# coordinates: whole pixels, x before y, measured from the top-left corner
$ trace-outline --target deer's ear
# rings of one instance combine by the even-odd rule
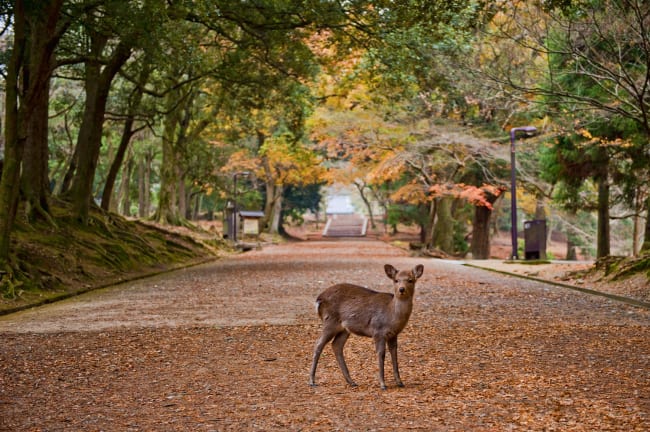
[[[386,264],[384,267],[386,274],[391,280],[394,280],[396,275],[397,275],[398,271],[396,268],[389,264]]]
[[[423,273],[424,269],[423,265],[420,264],[415,267],[414,268],[412,271],[413,276],[417,279],[421,277]]]

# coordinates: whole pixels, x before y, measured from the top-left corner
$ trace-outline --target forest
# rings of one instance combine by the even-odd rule
[[[495,230],[510,231],[511,156],[515,149],[519,220],[541,219],[567,239],[566,258],[629,256],[638,272],[650,270],[650,3],[640,0],[426,1],[358,0],[10,0],[0,1],[2,94],[0,209],[0,266],[3,294],[30,271],[17,253],[17,231],[57,229],[65,220],[82,230],[91,225],[108,225],[115,214],[172,226],[191,225],[198,217],[219,218],[235,195],[241,208],[264,211],[262,226],[270,233],[282,233],[284,224],[308,211],[318,212],[325,185],[353,185],[364,202],[378,204],[383,215],[374,215],[392,225],[407,224],[418,228],[423,246],[457,256],[490,257],[490,237]],[[515,146],[508,135],[513,127],[534,127],[535,134],[517,133]]]

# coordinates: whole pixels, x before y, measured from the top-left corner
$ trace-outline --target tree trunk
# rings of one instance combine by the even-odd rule
[[[129,156],[125,164],[123,171],[120,188],[121,190],[121,214],[125,216],[131,216],[131,204],[130,183],[131,177],[133,170],[133,163],[132,156]]]
[[[270,217],[269,233],[276,234],[280,233],[281,227],[282,204],[283,200],[283,193],[284,187],[276,185],[274,189],[274,196],[272,202],[272,209]]]
[[[490,259],[490,221],[492,212],[488,207],[482,206],[475,206],[471,246],[472,259]]]
[[[48,164],[49,151],[48,146],[48,117],[50,77],[54,62],[54,47],[48,47],[53,30],[51,27],[55,25],[58,18],[62,1],[49,6],[52,10],[44,11],[37,11],[34,18],[30,19],[28,50],[28,69],[24,75],[23,80],[29,85],[27,101],[22,102],[28,104],[29,118],[26,122],[27,133],[22,171],[30,174],[22,176],[21,186],[26,202],[26,213],[29,220],[40,217],[50,220],[48,199],[49,195]],[[50,15],[49,20],[40,12],[45,12]]]
[[[376,226],[372,209],[372,205],[369,199],[366,195],[364,191],[367,186],[364,182],[359,182],[355,181],[354,184],[357,188],[359,192],[360,196],[366,207],[368,212],[368,216],[370,221],[371,228],[375,230]]]
[[[473,259],[490,259],[491,223],[491,216],[493,212],[490,208],[483,206],[475,206],[475,210],[474,214],[471,247],[471,251]],[[491,204],[496,203],[502,195],[496,195],[485,192],[486,200]]]
[[[60,192],[61,196],[67,194],[70,190],[72,180],[76,171],[77,165],[78,155],[79,151],[78,150],[78,146],[75,146],[71,157],[69,163],[68,168],[65,174],[61,183]]]
[[[138,194],[139,198],[138,213],[139,217],[144,218],[149,217],[150,211],[150,186],[151,166],[153,158],[151,151],[148,151],[140,157],[138,172],[139,182],[139,192]]]
[[[178,180],[177,195],[177,202],[178,214],[181,215],[185,219],[187,219],[188,208],[187,195],[187,190],[184,178],[184,174],[178,168],[177,176]]]
[[[78,135],[77,146],[78,152],[77,169],[74,175],[69,193],[73,203],[73,213],[81,223],[87,223],[91,202],[93,198],[92,191],[101,145],[102,131],[107,101],[112,81],[121,67],[130,57],[131,50],[129,46],[122,42],[116,47],[108,63],[102,68],[101,56],[107,43],[107,37],[95,34],[91,38],[91,54],[85,65],[85,85],[86,99],[82,121]]]
[[[573,261],[577,260],[577,257],[576,246],[570,238],[567,241],[567,248],[566,255],[565,259],[568,261]]]
[[[438,199],[433,199],[430,204],[429,208],[429,212],[427,222],[425,226],[425,231],[424,236],[427,248],[433,248],[435,243],[434,230],[435,222],[436,218],[437,210]]]
[[[109,210],[114,187],[119,171],[123,164],[126,153],[131,139],[134,133],[132,129],[134,121],[133,115],[129,115],[124,123],[123,130],[119,145],[112,163],[110,167],[102,194],[101,208],[108,211]]]
[[[48,92],[52,69],[55,48],[67,26],[60,23],[60,16],[63,0],[55,0],[47,2],[27,2],[16,0],[14,4],[14,18],[13,27],[14,39],[10,58],[5,70],[5,146],[2,176],[0,180],[0,261],[5,261],[9,258],[10,236],[17,210],[19,197],[19,186],[26,187],[30,208],[48,218],[46,211],[49,188],[47,180],[47,112],[49,96]],[[21,182],[21,171],[27,174],[25,182]]]
[[[6,264],[9,260],[10,248],[10,236],[15,219],[18,201],[18,187],[20,176],[20,168],[23,158],[26,136],[22,119],[24,115],[24,105],[19,103],[21,92],[19,86],[19,76],[24,65],[24,53],[26,41],[25,27],[26,23],[24,4],[23,0],[16,0],[14,7],[14,41],[13,48],[6,72],[5,87],[5,144],[4,157],[0,182],[0,263]]]
[[[640,251],[643,252],[650,251],[650,195],[649,195],[646,202],[646,206],[647,212],[645,222],[644,239]]]
[[[178,183],[176,154],[174,146],[175,134],[179,121],[178,110],[171,110],[165,118],[165,125],[162,140],[162,161],[160,169],[160,187],[158,207],[154,215],[154,220],[163,224],[176,225],[180,225],[181,220],[177,206],[177,187]],[[169,106],[174,106],[170,96]]]
[[[109,171],[102,196],[101,207],[106,210],[109,210],[112,192],[120,167],[122,166],[127,149],[134,134],[133,126],[135,121],[135,114],[140,105],[143,95],[143,87],[150,74],[150,69],[146,64],[141,71],[138,80],[139,84],[134,90],[130,97],[128,111],[124,124],[121,139],[114,159]]]
[[[610,255],[610,233],[609,200],[609,185],[606,177],[598,179],[598,211],[597,234],[597,258],[602,258]]]
[[[453,197],[443,197],[438,200],[437,219],[434,229],[434,235],[435,241],[434,246],[447,253],[453,254],[453,238],[454,230],[452,214]]]

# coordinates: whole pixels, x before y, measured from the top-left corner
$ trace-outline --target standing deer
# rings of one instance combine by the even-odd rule
[[[340,369],[349,385],[357,386],[351,378],[343,354],[343,348],[351,333],[373,338],[378,358],[379,372],[378,376],[381,389],[385,391],[384,370],[385,349],[387,344],[391,357],[394,376],[398,387],[404,387],[399,375],[397,356],[397,337],[407,324],[412,311],[414,291],[416,280],[422,276],[424,268],[419,264],[412,271],[399,271],[387,263],[384,267],[386,274],[394,283],[394,294],[375,291],[362,287],[346,283],[334,285],[328,288],[317,297],[316,305],[319,316],[323,323],[322,333],[315,345],[309,383],[315,387],[315,374],[319,358],[325,346],[330,340]]]

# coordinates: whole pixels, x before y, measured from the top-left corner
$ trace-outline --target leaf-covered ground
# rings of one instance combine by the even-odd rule
[[[0,430],[208,431],[213,430],[431,430],[454,431],[476,430],[641,431],[650,429],[650,313],[646,310],[555,287],[434,260],[421,260],[376,241],[291,243],[144,280],[0,319]],[[307,385],[312,348],[320,328],[312,303],[318,292],[330,284],[344,280],[388,291],[390,283],[381,270],[385,261],[404,269],[423,262],[426,272],[418,284],[414,314],[400,339],[400,368],[406,388],[397,388],[387,373],[388,391],[380,391],[376,378],[377,364],[370,339],[351,337],[345,350],[350,370],[359,387],[347,387],[328,348],[321,357],[315,389]]]

